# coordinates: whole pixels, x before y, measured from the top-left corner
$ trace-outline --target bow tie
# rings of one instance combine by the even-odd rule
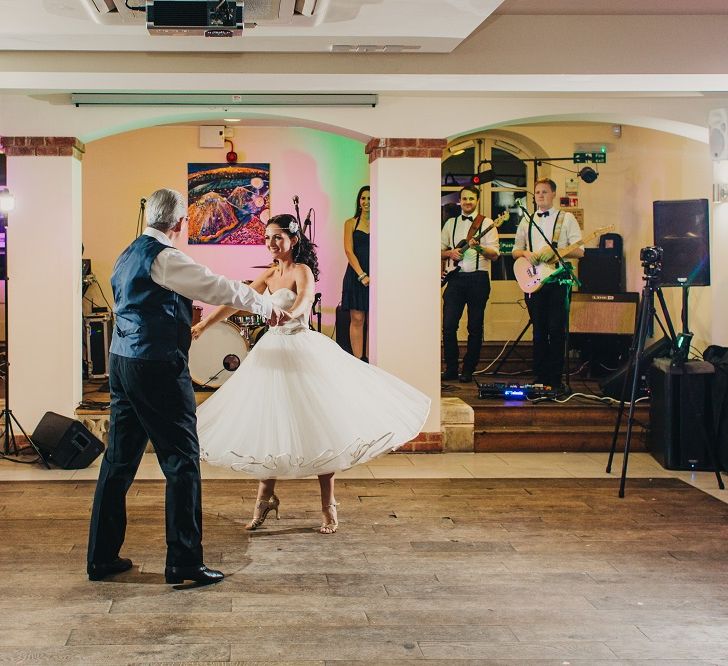
[[[473,217],[469,216],[462,216],[462,220],[471,222],[475,219]]]
[[[547,217],[550,213],[550,211],[546,211],[544,212],[537,212],[537,216],[540,217]]]

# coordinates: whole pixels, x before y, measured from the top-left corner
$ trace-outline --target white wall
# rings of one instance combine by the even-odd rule
[[[294,213],[292,196],[299,195],[302,221],[310,207],[315,209],[316,239],[321,275],[316,289],[322,293],[326,332],[330,334],[333,328],[335,307],[339,303],[346,260],[343,250],[343,222],[354,214],[356,194],[361,186],[368,183],[369,167],[361,142],[315,130],[300,128],[243,127],[235,127],[234,143],[239,162],[265,162],[271,164],[271,214]],[[174,126],[134,131],[89,143],[83,164],[84,192],[84,214],[83,237],[86,257],[91,259],[94,272],[110,301],[111,295],[109,279],[117,256],[135,237],[140,199],[160,187],[170,187],[187,194],[187,162],[224,162],[229,145],[224,149],[199,148],[199,128]],[[261,270],[255,266],[269,264],[270,256],[265,246],[213,246],[189,245],[181,240],[181,249],[214,271],[235,279],[253,279]],[[86,294],[103,304],[96,286]]]
[[[8,162],[8,186],[16,197],[16,209],[8,216],[9,338],[11,365],[10,374],[11,408],[29,434],[46,411],[52,411],[71,417],[81,398],[81,271],[81,164],[73,157],[9,157]]]
[[[440,283],[439,276],[440,198],[439,194],[440,160],[431,158],[379,158],[372,165],[372,281],[373,292],[370,318],[372,359],[379,366],[420,389],[432,398],[432,408],[423,432],[440,432]]]

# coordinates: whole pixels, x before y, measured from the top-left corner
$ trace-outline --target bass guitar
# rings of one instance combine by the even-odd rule
[[[524,293],[529,294],[536,292],[544,285],[557,279],[559,271],[563,271],[562,267],[555,265],[555,258],[548,262],[540,262],[534,265],[523,256],[515,260],[513,269],[516,280]],[[560,254],[565,257],[576,249],[598,236],[613,230],[616,226],[610,225],[599,228],[586,237],[567,247],[559,250]]]
[[[473,235],[472,240],[477,242],[491,230],[495,228],[499,228],[510,217],[510,212],[506,210],[494,219],[492,223],[486,228]],[[443,286],[461,270],[460,260],[456,260],[454,268],[444,273],[441,278],[441,286]],[[470,245],[468,239],[463,239],[453,248],[464,252]]]

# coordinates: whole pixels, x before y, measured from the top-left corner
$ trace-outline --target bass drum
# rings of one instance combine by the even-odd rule
[[[233,373],[240,365],[249,352],[249,344],[243,336],[239,327],[232,322],[224,320],[216,323],[206,329],[201,337],[192,341],[189,356],[189,369],[192,380],[201,387],[219,388]]]

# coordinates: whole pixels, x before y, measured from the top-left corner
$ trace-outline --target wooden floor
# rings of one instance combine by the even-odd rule
[[[305,480],[280,483],[282,519],[253,534],[242,531],[241,521],[253,505],[254,481],[206,480],[204,486],[206,560],[229,575],[219,586],[178,590],[163,583],[163,483],[138,480],[130,490],[128,539],[123,554],[134,559],[135,569],[109,582],[90,583],[84,575],[85,546],[94,481],[4,482],[0,485],[0,618],[0,662],[31,664],[223,663],[514,664],[728,664],[728,505],[674,478],[630,479],[626,499],[618,499],[614,479],[346,479],[338,481],[341,527],[337,535],[320,536],[311,529],[319,520],[316,482]]]

